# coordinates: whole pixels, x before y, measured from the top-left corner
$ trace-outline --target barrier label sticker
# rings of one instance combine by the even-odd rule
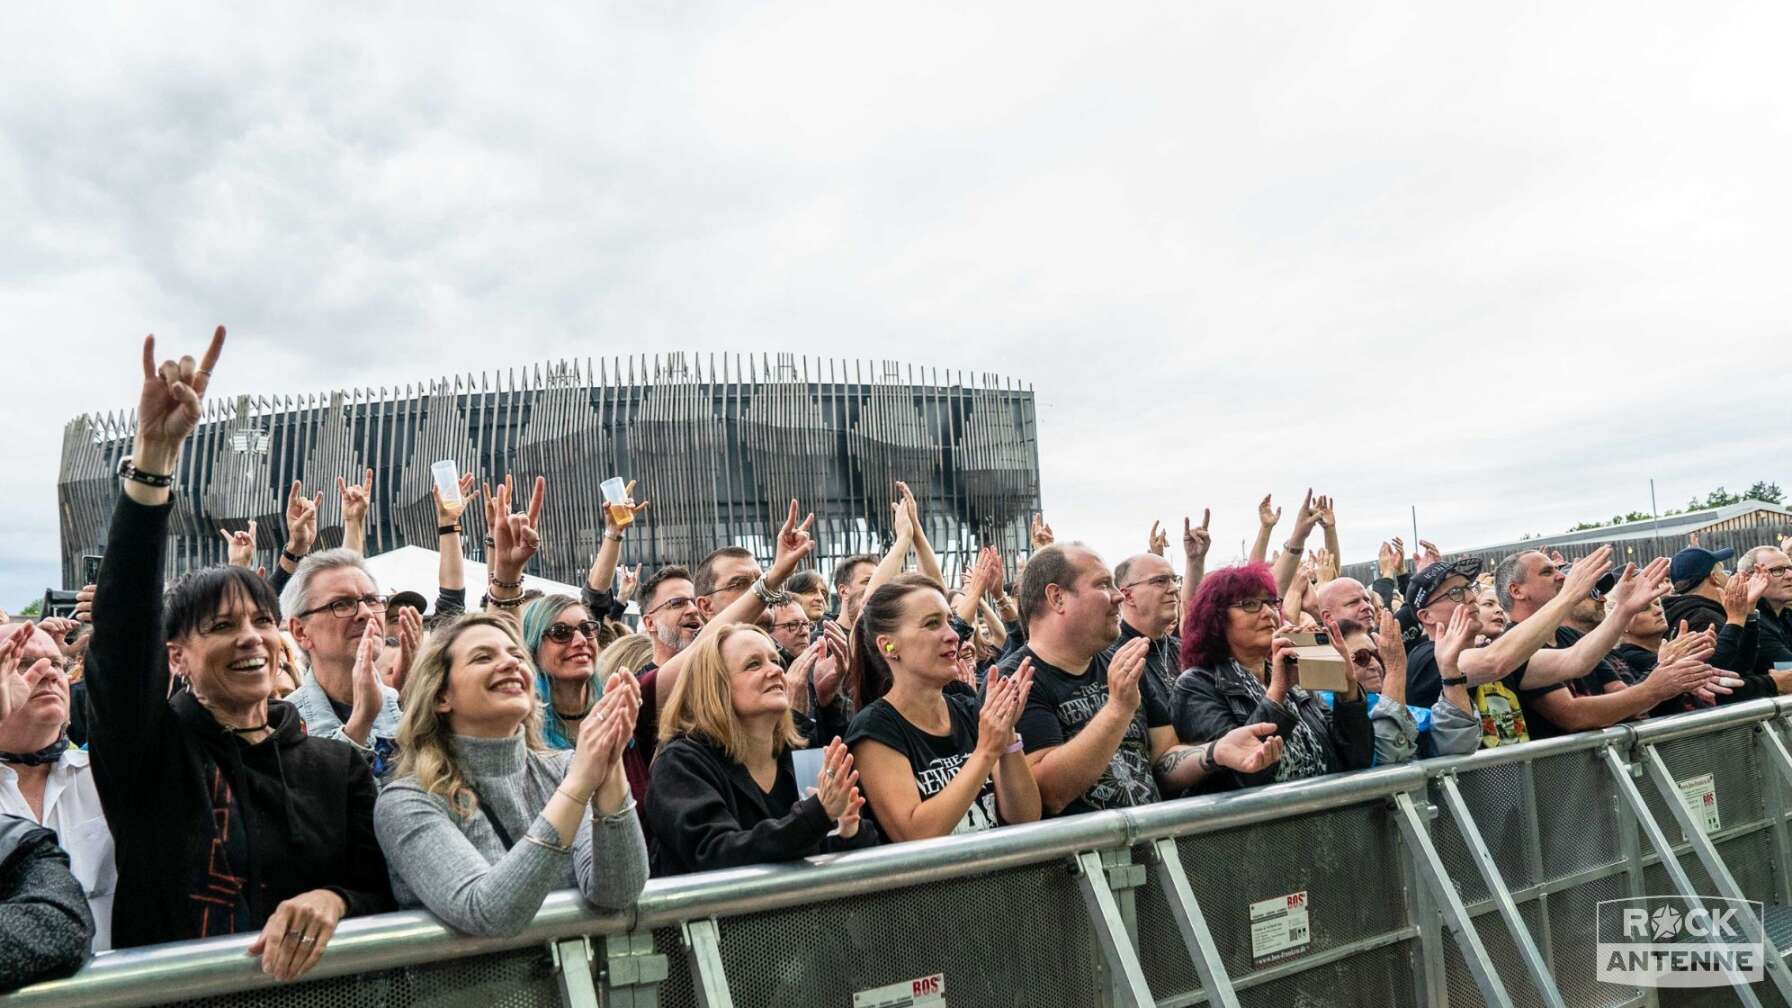
[[[1689,811],[1694,822],[1699,823],[1706,834],[1713,834],[1721,829],[1713,775],[1708,773],[1677,782],[1682,802]]]
[[[869,990],[856,992],[853,999],[853,1008],[946,1008],[944,973],[901,982]]]
[[[1308,892],[1299,892],[1251,903],[1249,909],[1253,963],[1259,965],[1274,959],[1285,958],[1306,949],[1310,943],[1308,912]]]

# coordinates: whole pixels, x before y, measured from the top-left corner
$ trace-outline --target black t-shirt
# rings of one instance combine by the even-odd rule
[[[1532,739],[1541,739],[1570,734],[1569,730],[1550,720],[1535,704],[1538,699],[1555,691],[1565,689],[1575,696],[1596,696],[1605,692],[1607,683],[1622,682],[1611,663],[1603,658],[1588,674],[1570,681],[1536,689],[1523,689],[1519,686],[1528,667],[1528,662],[1506,677],[1505,684],[1519,696],[1529,733]],[[1545,647],[1559,649],[1571,647],[1584,635],[1569,627],[1557,627],[1553,642]]]
[[[1108,702],[1107,674],[1111,652],[1096,655],[1083,675],[1073,676],[1043,661],[1025,646],[999,663],[1004,675],[1011,674],[1024,658],[1032,658],[1034,673],[1031,691],[1018,725],[1027,753],[1061,745],[1073,738]],[[1088,792],[1071,801],[1060,814],[1066,815],[1100,809],[1128,807],[1156,802],[1161,797],[1154,775],[1149,729],[1173,724],[1167,698],[1156,677],[1147,672],[1140,677],[1141,702],[1106,770]]]
[[[1180,673],[1180,638],[1171,632],[1149,643],[1146,659],[1148,674],[1156,677],[1166,697],[1172,694],[1175,681]],[[1133,639],[1142,635],[1123,619],[1120,625],[1120,638],[1103,653],[1109,662],[1118,648]]]
[[[1441,670],[1435,655],[1435,642],[1428,638],[1407,649],[1407,687],[1406,702],[1410,707],[1429,708],[1437,703],[1441,695]]]
[[[950,783],[977,746],[980,703],[966,692],[948,690],[945,694],[950,724],[950,735],[933,735],[912,724],[885,698],[881,698],[859,711],[852,721],[843,740],[850,746],[868,738],[903,754],[909,762],[920,798],[924,801],[938,794]],[[977,796],[952,832],[956,834],[990,829],[1000,824],[996,808],[994,777],[986,778]],[[876,810],[866,805],[875,823]]]

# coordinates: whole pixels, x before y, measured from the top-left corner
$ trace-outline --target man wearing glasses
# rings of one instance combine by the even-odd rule
[[[1121,595],[1119,639],[1108,649],[1110,661],[1114,652],[1134,638],[1143,637],[1150,641],[1146,657],[1147,672],[1158,680],[1168,696],[1179,674],[1180,637],[1174,632],[1180,616],[1179,590],[1182,582],[1165,557],[1152,553],[1143,553],[1124,560],[1114,569],[1114,582]]]
[[[1737,563],[1737,576],[1746,578],[1753,582],[1749,587],[1751,593],[1764,577],[1765,581],[1756,607],[1758,626],[1756,669],[1766,671],[1792,671],[1792,559],[1778,547],[1764,546],[1748,550]]]
[[[380,681],[376,665],[384,645],[387,601],[359,555],[347,549],[332,549],[306,556],[281,593],[281,606],[291,635],[308,666],[296,690],[285,698],[297,709],[309,735],[342,739],[367,754],[379,781],[397,764],[395,742],[400,716],[397,691]],[[357,655],[368,626],[373,625],[372,652],[366,668],[357,673]]]

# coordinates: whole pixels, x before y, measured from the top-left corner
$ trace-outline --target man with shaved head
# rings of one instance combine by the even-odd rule
[[[1320,619],[1322,624],[1329,620],[1338,621],[1349,620],[1361,626],[1370,627],[1376,625],[1376,609],[1367,588],[1359,581],[1348,577],[1340,577],[1327,582],[1318,589],[1316,601],[1320,610]]]
[[[0,812],[25,819],[54,831],[69,857],[70,869],[86,895],[95,924],[93,949],[110,949],[113,898],[117,883],[114,848],[90,769],[88,753],[68,747],[69,685],[64,656],[51,636],[29,623],[0,627],[0,715]]]
[[[1179,673],[1180,637],[1174,633],[1181,611],[1179,590],[1182,580],[1163,556],[1153,553],[1143,553],[1124,559],[1114,570],[1114,582],[1121,596],[1119,638],[1110,650],[1115,649],[1136,638],[1143,637],[1149,641],[1146,659],[1147,673],[1157,678],[1168,696]]]

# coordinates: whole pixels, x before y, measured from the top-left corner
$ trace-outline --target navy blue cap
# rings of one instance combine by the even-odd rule
[[[1685,581],[1705,578],[1715,566],[1730,560],[1737,554],[1734,548],[1728,548],[1712,551],[1697,547],[1688,547],[1675,554],[1670,563],[1669,576],[1670,582],[1677,584]]]

